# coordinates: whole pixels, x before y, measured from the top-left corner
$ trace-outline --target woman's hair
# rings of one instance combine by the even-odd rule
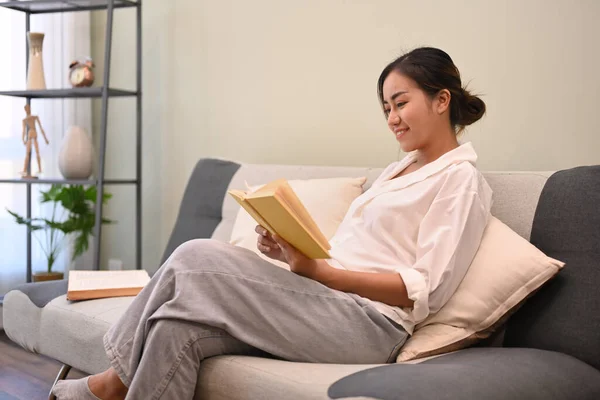
[[[378,94],[380,102],[383,108],[383,85],[386,78],[392,71],[396,71],[416,82],[418,86],[432,98],[443,89],[447,89],[451,93],[450,110],[450,123],[457,133],[461,132],[465,127],[477,121],[484,115],[486,108],[485,103],[478,97],[471,94],[462,87],[460,73],[449,55],[440,49],[428,47],[421,47],[402,55],[385,67],[378,80]]]

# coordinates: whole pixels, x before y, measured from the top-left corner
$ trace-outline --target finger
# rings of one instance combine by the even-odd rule
[[[277,243],[265,237],[259,236],[258,238],[258,242],[263,245],[266,246],[273,247],[277,247]]]
[[[260,235],[257,239],[257,243],[256,245],[258,249],[262,252],[269,252],[278,246],[275,244],[274,246],[267,243],[265,243],[261,240],[263,239]]]
[[[262,253],[267,253],[271,252],[272,248],[268,246],[265,246],[261,244],[258,244],[257,247]]]
[[[263,246],[264,248],[268,248],[271,250],[279,249],[279,248],[278,244],[274,241],[262,236],[258,236],[257,239],[257,246]]]
[[[291,266],[295,263],[298,258],[297,250],[291,245],[286,241],[278,235],[274,235],[273,237],[280,249],[283,256],[288,264]]]
[[[262,236],[268,236],[268,230],[260,225],[257,225],[255,228],[255,232]]]

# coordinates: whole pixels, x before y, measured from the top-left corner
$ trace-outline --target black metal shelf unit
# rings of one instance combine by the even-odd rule
[[[108,9],[108,5],[109,1],[105,0],[36,0],[16,1],[11,1],[0,3],[0,6],[23,12],[27,12],[30,14],[55,13],[62,12],[83,11],[104,10]],[[126,0],[113,0],[112,8],[118,8],[137,7],[139,2]]]
[[[32,218],[32,184],[77,184],[97,186],[96,213],[94,239],[94,270],[99,270],[100,265],[102,217],[102,201],[105,184],[135,185],[136,261],[136,268],[141,269],[141,149],[142,145],[141,128],[141,84],[142,80],[141,53],[141,0],[134,1],[126,0],[37,0],[0,2],[0,6],[25,13],[26,21],[26,32],[30,31],[30,15],[35,14],[101,10],[106,10],[107,17],[105,39],[105,51],[103,79],[104,86],[100,87],[37,90],[11,91],[0,91],[0,95],[26,98],[27,105],[34,99],[100,98],[102,103],[100,138],[97,172],[95,179],[81,180],[55,179],[24,179],[0,178],[0,184],[26,184],[27,205],[26,216]],[[108,100],[112,97],[129,97],[136,98],[136,164],[135,179],[105,179],[105,158],[107,134]],[[136,8],[136,91],[110,88],[110,66],[114,10],[120,8]],[[32,281],[32,232],[27,228],[27,283]],[[28,50],[26,64],[28,64]],[[31,170],[31,157],[29,168]]]
[[[58,99],[65,98],[98,98],[102,97],[104,88],[100,87],[89,87],[85,88],[52,89],[40,90],[10,91],[0,91],[0,95],[17,97],[30,98]],[[115,97],[136,96],[137,92],[117,89],[108,88],[108,97]]]

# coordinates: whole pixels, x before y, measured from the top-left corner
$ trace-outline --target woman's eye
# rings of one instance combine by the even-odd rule
[[[401,103],[397,103],[396,105],[399,109],[400,108],[406,104],[406,102],[399,102]]]
[[[385,109],[384,112],[385,116],[389,116],[390,112],[390,111],[389,109]]]

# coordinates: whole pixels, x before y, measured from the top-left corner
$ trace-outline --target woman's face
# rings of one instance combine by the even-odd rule
[[[389,128],[393,132],[403,151],[407,152],[428,147],[434,138],[435,133],[439,131],[440,123],[439,113],[433,111],[439,106],[436,99],[432,101],[429,97],[413,80],[402,75],[396,71],[392,71],[383,82],[383,102]]]

